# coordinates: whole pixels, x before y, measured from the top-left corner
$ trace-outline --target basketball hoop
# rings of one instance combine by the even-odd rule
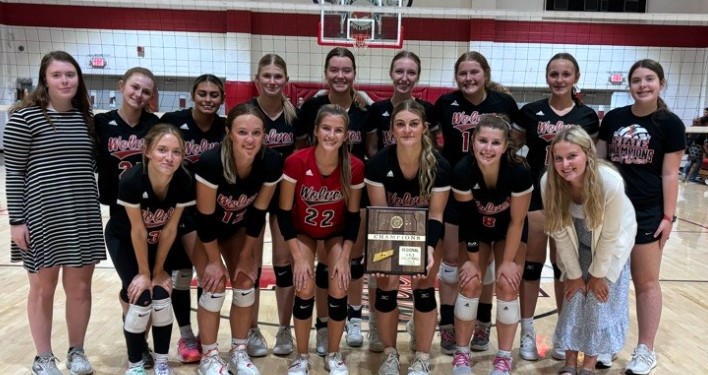
[[[364,33],[355,33],[351,36],[353,36],[353,42],[352,46],[356,53],[362,53],[364,52],[368,49],[370,34]]]

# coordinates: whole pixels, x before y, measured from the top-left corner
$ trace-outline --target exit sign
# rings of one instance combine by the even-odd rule
[[[93,68],[104,68],[108,64],[107,63],[106,59],[102,56],[95,56],[90,58],[90,66]]]
[[[623,73],[611,73],[609,80],[610,83],[615,85],[619,85],[623,83],[624,82],[624,78]]]

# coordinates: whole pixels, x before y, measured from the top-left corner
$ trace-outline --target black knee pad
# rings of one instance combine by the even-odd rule
[[[357,280],[363,277],[364,273],[364,267],[365,269],[363,262],[364,257],[363,256],[351,259],[350,264],[351,280]]]
[[[562,273],[562,272],[556,263],[552,263],[552,266],[554,275],[554,279],[559,280],[560,280]]]
[[[152,303],[152,299],[151,294],[149,290],[144,290],[140,295],[136,302],[135,301],[135,305],[142,306],[146,306],[151,304]],[[165,289],[160,288],[163,290]]]
[[[275,276],[276,282],[276,286],[282,288],[291,287],[294,285],[293,278],[292,265],[288,265],[286,266],[274,266]]]
[[[346,319],[347,315],[347,297],[338,298],[328,295],[328,315],[331,320],[336,321],[342,321]]]
[[[326,264],[318,261],[315,272],[315,282],[317,287],[324,289],[328,289],[329,285],[328,268]]]
[[[298,296],[295,296],[293,312],[293,316],[298,319],[302,320],[306,320],[312,317],[314,305],[314,297],[306,300],[302,299]]]
[[[394,311],[397,307],[397,290],[388,291],[384,291],[378,288],[376,290],[376,298],[375,302],[376,310],[385,313]]]
[[[125,289],[121,289],[119,293],[119,298],[124,302],[127,304],[129,304],[129,298],[126,290]]]
[[[163,287],[159,286],[154,286],[153,288],[153,292],[152,299],[155,300],[159,300],[166,299],[170,298],[170,294]]]
[[[522,276],[523,280],[532,281],[540,280],[543,268],[543,263],[533,262],[529,262],[525,262],[523,274]]]
[[[414,309],[418,311],[423,313],[433,311],[437,306],[435,295],[435,289],[431,287],[432,288],[420,289],[413,289],[414,303]]]

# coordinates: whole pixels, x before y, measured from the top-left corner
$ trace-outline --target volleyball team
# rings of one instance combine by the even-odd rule
[[[310,98],[298,109],[283,95],[289,79],[285,60],[273,53],[260,58],[254,80],[259,96],[230,109],[225,120],[217,114],[225,99],[223,81],[209,73],[195,79],[191,93],[193,107],[156,117],[147,107],[157,90],[155,77],[147,68],[130,68],[117,83],[123,98],[118,109],[93,116],[80,67],[72,55],[57,50],[41,60],[37,89],[12,109],[4,136],[8,208],[11,227],[12,261],[22,261],[29,279],[28,318],[37,354],[31,368],[32,375],[61,374],[51,344],[53,299],[60,274],[67,297],[66,310],[69,344],[65,365],[72,375],[94,373],[83,345],[91,310],[91,281],[95,265],[109,254],[122,284],[119,292],[127,354],[127,374],[173,374],[167,357],[175,319],[180,333],[176,351],[182,363],[198,363],[197,374],[261,374],[252,357],[291,356],[289,375],[306,375],[314,365],[308,349],[314,314],[317,352],[330,374],[356,373],[341,354],[342,336],[349,347],[363,347],[362,308],[366,206],[417,207],[428,209],[425,273],[412,276],[413,316],[407,325],[413,357],[402,367],[397,348],[399,276],[368,274],[369,301],[368,350],[383,353],[378,375],[440,373],[431,367],[432,340],[439,330],[441,353],[451,355],[453,375],[473,374],[474,351],[488,351],[495,294],[497,351],[490,368],[493,375],[512,374],[512,348],[519,331],[519,358],[530,362],[540,359],[533,320],[544,264],[550,256],[559,315],[551,355],[561,362],[560,375],[589,374],[612,365],[613,357],[623,349],[629,323],[628,296],[630,274],[635,287],[638,342],[625,373],[648,374],[657,365],[654,343],[661,315],[662,299],[659,277],[662,252],[674,226],[680,161],[685,147],[685,127],[659,96],[666,82],[661,64],[645,58],[629,68],[629,89],[634,104],[609,111],[600,124],[597,114],[575,95],[581,69],[572,54],[558,53],[547,62],[545,76],[551,96],[520,107],[504,87],[492,81],[490,67],[484,55],[473,51],[462,54],[453,66],[457,88],[432,104],[411,95],[422,73],[421,61],[413,52],[399,51],[390,62],[393,96],[370,105],[354,90],[357,71],[354,54],[340,46],[328,52],[324,65],[327,93]],[[268,346],[258,327],[264,225],[270,226],[279,326],[273,348]],[[231,288],[229,355],[223,358],[217,340],[227,288]],[[193,269],[199,281],[196,331],[190,319]],[[99,202],[110,207],[110,217],[103,233]],[[518,151],[524,144],[529,150],[524,158]]]

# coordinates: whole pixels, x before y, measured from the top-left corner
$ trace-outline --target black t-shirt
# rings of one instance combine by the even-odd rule
[[[552,140],[556,134],[565,128],[575,125],[581,126],[591,137],[596,137],[599,130],[599,118],[593,109],[583,104],[577,104],[567,114],[560,116],[553,111],[549,104],[547,99],[542,99],[523,106],[521,110],[523,116],[520,123],[517,123],[517,127],[525,131],[527,145],[529,150],[526,157],[534,178],[539,179],[550,163],[549,147]]]
[[[607,142],[607,159],[617,166],[626,183],[627,195],[636,207],[661,204],[663,195],[662,178],[662,167],[665,154],[686,149],[685,132],[685,126],[679,117],[667,110],[660,110],[643,117],[638,117],[633,114],[630,105],[611,110],[604,117],[598,138]]]
[[[192,186],[192,179],[182,168],[178,168],[171,180],[164,199],[160,199],[154,192],[150,181],[143,164],[139,164],[125,173],[121,179],[118,191],[117,204],[124,207],[140,207],[144,225],[148,232],[148,245],[152,248],[158,244],[160,236],[162,230],[174,213],[175,208],[191,206],[195,204],[194,190]],[[120,239],[131,241],[131,224],[125,209],[117,209],[108,224],[109,230]]]
[[[99,196],[100,203],[111,206],[115,208],[119,182],[121,176],[135,165],[142,162],[142,155],[145,136],[152,126],[160,122],[156,115],[146,112],[142,113],[139,123],[135,126],[129,126],[118,114],[116,109],[108,112],[97,114],[94,118],[95,127],[99,142],[97,161]]]
[[[482,114],[490,114],[505,115],[510,119],[512,124],[520,122],[521,116],[517,103],[510,95],[492,90],[487,90],[487,97],[478,105],[471,104],[459,90],[440,96],[435,105],[435,111],[444,139],[443,156],[454,166],[463,157],[471,152],[472,146],[472,131],[478,123]]]
[[[243,225],[243,219],[247,209],[257,197],[262,185],[274,185],[280,180],[282,173],[282,158],[279,153],[269,148],[263,148],[263,154],[255,158],[249,176],[245,178],[238,178],[235,184],[228,183],[223,174],[223,165],[221,159],[222,145],[204,153],[196,164],[195,180],[217,190],[215,214],[220,218],[223,225],[231,225],[238,226]]]
[[[304,134],[297,118],[292,124],[287,124],[284,110],[277,119],[273,120],[263,110],[258,103],[257,99],[253,98],[249,103],[260,109],[266,121],[265,126],[265,144],[270,148],[279,152],[284,159],[288,156],[293,153],[295,146],[295,138]]]
[[[421,197],[418,176],[410,180],[405,178],[399,164],[396,153],[397,144],[394,144],[381,150],[366,164],[365,175],[366,183],[375,186],[383,186],[386,192],[387,205],[393,207],[428,207],[430,202],[428,197]],[[450,175],[451,169],[450,165],[442,156],[439,152],[433,151],[437,162],[435,182],[434,180],[432,192],[445,191],[450,189]]]
[[[205,132],[200,129],[195,122],[192,116],[192,108],[173,112],[165,113],[159,121],[170,124],[180,129],[182,135],[185,141],[185,165],[193,174],[194,170],[194,164],[198,161],[201,154],[218,146],[225,136],[225,119],[216,114],[209,130]]]
[[[374,102],[371,106],[366,130],[367,133],[377,132],[378,140],[377,148],[379,150],[396,142],[391,130],[391,117],[394,107],[390,98]],[[434,108],[432,104],[426,101],[416,98],[415,100],[424,107],[425,111],[426,119],[429,124],[429,129],[431,133],[436,131],[439,127],[438,122],[435,116]]]
[[[363,161],[366,153],[365,138],[366,126],[369,114],[369,105],[364,110],[356,103],[352,103],[348,111],[349,121],[348,133],[351,146],[351,153]],[[311,98],[304,102],[301,109],[302,128],[304,129],[303,134],[309,136],[313,135],[317,113],[319,109],[323,106],[331,103],[327,95],[319,95]]]

